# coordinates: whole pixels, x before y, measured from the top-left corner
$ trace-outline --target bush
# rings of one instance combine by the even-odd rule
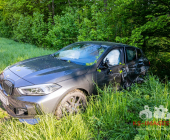
[[[32,17],[30,16],[18,15],[14,17],[13,30],[13,37],[11,37],[15,40],[24,42],[28,43],[32,43],[33,42],[32,39],[32,33],[31,29],[32,23]]]
[[[47,29],[48,31],[46,23],[44,21],[44,15],[37,12],[35,13],[33,13],[32,23],[32,27],[30,27],[32,32],[32,40],[33,44],[35,44],[39,46],[40,46],[40,45],[45,47],[47,45],[46,42],[45,37],[46,39]]]
[[[50,29],[46,37],[47,42],[51,44],[54,48],[59,49],[63,48],[63,47],[76,41],[77,41],[78,28],[75,22],[77,18],[75,14],[73,14],[73,9],[69,8],[65,14],[60,16],[58,15],[57,14],[54,18],[54,26],[53,24],[52,29]]]
[[[2,19],[0,14],[0,37],[6,37],[6,38],[10,38],[11,37],[11,33],[12,33],[12,28],[7,24],[6,21]],[[0,13],[1,14],[1,13]]]

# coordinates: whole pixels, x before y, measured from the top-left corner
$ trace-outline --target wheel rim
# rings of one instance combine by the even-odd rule
[[[65,115],[68,114],[75,114],[79,112],[77,111],[81,111],[84,110],[84,109],[86,105],[82,97],[77,96],[73,96],[71,97],[66,101],[64,102],[60,109],[61,109],[61,113],[63,117]]]

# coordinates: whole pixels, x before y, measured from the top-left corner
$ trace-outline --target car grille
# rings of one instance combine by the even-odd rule
[[[8,95],[11,95],[12,94],[13,86],[12,82],[11,82],[7,80],[3,80],[2,83],[2,87]]]

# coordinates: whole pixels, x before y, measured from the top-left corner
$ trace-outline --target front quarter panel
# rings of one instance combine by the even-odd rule
[[[59,98],[57,98],[57,100],[55,102],[55,106],[54,104],[53,111],[51,112],[55,112],[56,109],[62,99],[70,92],[75,89],[78,89],[86,91],[87,96],[88,95],[90,91],[89,83],[87,79],[86,78],[86,74],[76,77],[73,78],[65,81],[63,81],[59,83],[56,84],[58,84],[63,87],[59,90],[61,91],[57,93],[60,94]]]

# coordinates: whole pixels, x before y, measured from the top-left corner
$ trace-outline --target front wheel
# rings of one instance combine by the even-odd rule
[[[59,118],[60,118],[67,114],[75,114],[79,111],[81,111],[85,109],[87,104],[86,96],[83,92],[83,91],[76,89],[76,90],[69,92],[61,101],[56,110],[55,115]]]

